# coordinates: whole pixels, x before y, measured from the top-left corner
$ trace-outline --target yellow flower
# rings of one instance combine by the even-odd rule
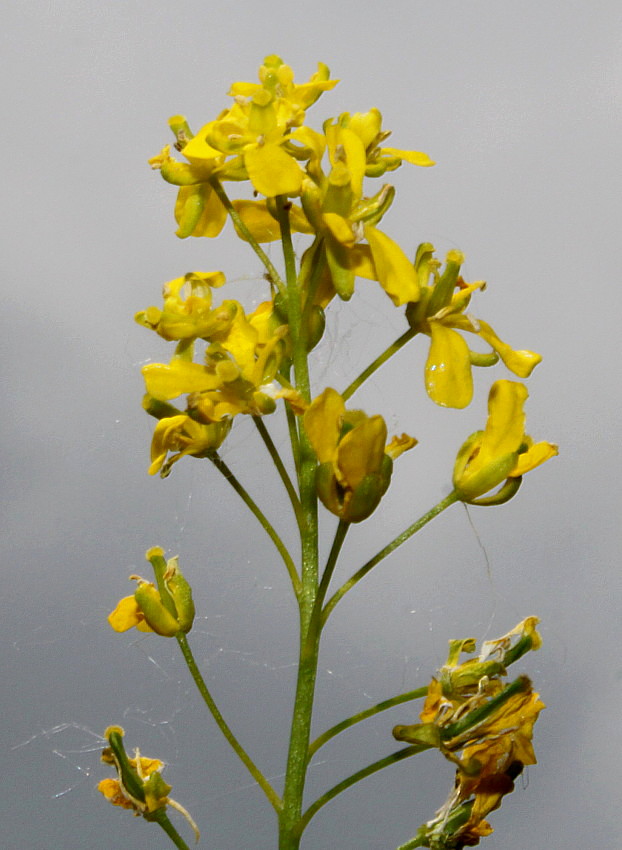
[[[342,397],[333,388],[328,388],[311,403],[304,415],[304,425],[319,462],[316,478],[318,496],[326,508],[346,522],[359,522],[365,519],[375,510],[390,482],[393,458],[416,445],[416,440],[406,435],[395,439],[386,447],[387,429],[383,418],[378,415],[369,417],[361,411],[347,411]]]
[[[294,85],[292,70],[277,56],[268,56],[260,70],[260,84],[234,83],[230,91],[235,103],[217,118],[209,122],[193,135],[185,118],[180,115],[173,116],[169,123],[177,139],[177,146],[189,163],[177,162],[172,158],[168,147],[150,161],[152,168],[160,170],[163,178],[172,184],[180,186],[175,209],[179,237],[196,236],[216,237],[226,221],[226,212],[209,182],[213,179],[238,181],[249,179],[256,191],[268,197],[298,194],[304,173],[297,160],[313,155],[303,146],[292,144],[295,130],[303,124],[306,110],[323,92],[333,88],[338,81],[330,80],[327,66],[319,64],[318,70],[306,84]],[[264,215],[262,220],[263,234],[267,223]]]
[[[229,94],[235,97],[247,98],[256,96],[262,89],[272,92],[278,99],[284,118],[289,124],[298,126],[303,123],[306,110],[318,100],[322,93],[335,87],[339,81],[329,79],[330,75],[329,68],[323,63],[318,63],[318,69],[311,77],[308,83],[294,85],[294,75],[291,67],[285,64],[279,56],[273,54],[266,57],[259,71],[260,84],[238,82],[232,85]]]
[[[198,828],[186,809],[168,796],[171,786],[160,776],[164,765],[159,759],[142,757],[136,748],[134,757],[128,757],[123,743],[124,731],[121,727],[111,726],[106,729],[104,735],[109,745],[103,749],[101,759],[104,764],[113,765],[117,771],[118,779],[107,778],[100,781],[97,787],[107,800],[116,806],[133,811],[136,816],[142,815],[146,820],[160,822],[168,805],[182,814],[190,825],[198,842],[200,836]]]
[[[197,457],[204,457],[220,446],[228,434],[231,427],[231,420],[223,416],[221,420],[206,424],[196,421],[185,414],[160,419],[154,430],[151,447],[151,463],[148,474],[153,475],[159,472],[162,477],[166,477],[170,472],[172,465],[186,455],[191,455]],[[167,454],[172,451],[178,452],[167,460]]]
[[[217,340],[206,348],[204,364],[191,361],[193,336],[202,321],[212,323],[212,318],[204,314],[192,328],[189,319],[186,328],[193,333],[178,346],[178,353],[169,364],[156,363],[146,365],[142,370],[147,392],[144,406],[160,420],[155,430],[152,445],[150,474],[167,475],[172,464],[185,455],[204,457],[222,444],[230,429],[233,417],[239,414],[262,416],[275,411],[277,398],[285,397],[296,404],[298,397],[293,391],[277,389],[273,383],[288,348],[288,326],[281,323],[271,302],[263,302],[248,316],[237,302],[229,302],[235,306],[235,314],[212,326],[211,340]],[[182,413],[165,402],[187,393],[188,413]],[[180,451],[165,463],[168,451]]]
[[[527,387],[517,382],[499,380],[492,385],[489,395],[488,405],[489,415],[485,430],[476,432],[465,442],[458,453],[454,467],[453,482],[461,500],[470,504],[489,505],[500,504],[513,496],[521,482],[522,475],[559,453],[557,446],[547,442],[534,443],[525,433],[525,415],[522,408],[528,396]],[[480,498],[504,482],[506,482],[498,493],[486,498]]]
[[[159,170],[163,178],[168,182],[179,187],[174,213],[178,226],[176,234],[179,238],[186,238],[192,235],[216,238],[223,229],[227,216],[227,212],[209,182],[212,178],[225,179],[235,179],[240,167],[225,165],[225,156],[216,151],[199,166],[194,166],[174,160],[170,155],[170,146],[166,145],[158,155],[150,159],[149,163],[154,170]],[[174,116],[170,122],[174,127],[177,120],[187,126],[182,116]]]
[[[224,334],[228,331],[240,306],[236,301],[225,301],[218,307],[212,309],[211,288],[220,287],[225,283],[225,275],[221,272],[191,272],[164,285],[163,290],[163,310],[152,306],[136,314],[135,319],[141,325],[153,330],[166,340],[190,340],[198,338],[208,339]]]
[[[301,196],[303,208],[309,222],[324,239],[324,252],[334,287],[340,297],[347,300],[352,294],[356,276],[378,281],[396,306],[418,301],[419,285],[413,265],[396,242],[375,227],[391,205],[395,192],[392,186],[386,185],[371,198],[363,196],[364,176],[378,176],[399,166],[404,159],[419,165],[434,164],[425,154],[381,148],[379,144],[391,134],[381,130],[381,113],[373,108],[369,113],[342,114],[337,121],[323,124],[331,168],[326,178],[319,167],[322,146],[316,145],[307,169],[309,177],[303,181]]]
[[[373,108],[366,113],[343,113],[339,119],[339,124],[356,134],[362,141],[365,151],[365,175],[369,177],[380,177],[387,171],[393,171],[405,161],[418,166],[428,167],[435,164],[427,154],[417,151],[411,151],[381,146],[383,142],[391,135],[391,131],[382,130],[382,116],[378,108]]]
[[[146,558],[152,565],[156,577],[157,587],[139,576],[133,575],[129,577],[139,583],[133,596],[123,597],[108,617],[109,624],[116,632],[124,632],[134,627],[143,632],[154,632],[162,636],[173,637],[180,632],[187,633],[191,629],[195,615],[195,610],[190,586],[180,571],[177,556],[165,561],[161,547],[153,547],[146,552]]]
[[[419,286],[413,265],[396,242],[375,227],[390,205],[395,194],[392,187],[386,185],[372,198],[362,197],[362,179],[364,175],[365,153],[361,142],[353,133],[349,133],[349,151],[340,143],[335,148],[341,158],[336,160],[324,190],[308,177],[303,181],[301,199],[307,219],[323,238],[323,249],[333,288],[344,301],[353,296],[355,276],[378,281],[396,306],[416,301],[419,296]],[[340,128],[340,137],[348,132]],[[351,158],[345,161],[348,152]]]
[[[436,404],[456,408],[464,408],[471,402],[473,394],[472,365],[491,366],[500,358],[509,370],[522,379],[528,377],[542,358],[539,354],[527,350],[517,351],[501,340],[489,324],[465,312],[474,292],[486,289],[483,280],[467,285],[459,274],[464,258],[463,253],[453,250],[448,252],[444,271],[439,273],[439,262],[433,257],[433,245],[425,243],[419,246],[415,262],[415,269],[421,289],[419,302],[408,306],[406,314],[412,328],[429,335],[431,343],[425,369],[425,382],[427,393]],[[491,347],[491,353],[479,354],[471,350],[459,331],[477,335]]]

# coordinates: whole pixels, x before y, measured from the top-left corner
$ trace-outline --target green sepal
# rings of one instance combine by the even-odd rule
[[[351,298],[354,291],[355,273],[348,267],[345,252],[335,240],[326,241],[326,257],[334,288],[337,293],[342,300],[347,301]]]
[[[330,511],[339,517],[340,513],[340,503],[337,480],[334,474],[332,463],[326,462],[318,465],[315,478],[316,488],[317,495],[324,506]]]
[[[441,747],[441,736],[440,729],[435,723],[421,723],[423,724],[403,725],[398,725],[393,728],[392,733],[395,739],[409,744],[437,748]]]
[[[195,608],[192,595],[192,590],[190,585],[181,572],[178,567],[177,558],[173,558],[168,562],[167,569],[167,573],[170,571],[172,575],[164,580],[174,603],[177,615],[178,628],[185,633],[189,632],[192,627],[195,616]]]
[[[357,488],[353,491],[351,499],[340,515],[343,520],[352,523],[357,523],[366,519],[371,515],[378,505],[386,488],[382,489],[382,484],[380,478],[377,474],[370,474],[365,476]]]
[[[208,194],[211,192],[211,187],[205,183],[200,183],[197,185],[193,186],[185,203],[180,217],[176,234],[180,239],[187,238],[192,234],[200,219],[203,213]]]
[[[383,457],[380,472],[367,474],[353,492],[351,499],[340,515],[344,521],[355,523],[365,520],[375,511],[390,483],[393,465],[392,460],[386,453]]]
[[[172,786],[166,782],[158,771],[150,774],[143,784],[146,805],[147,809],[143,816],[148,820],[150,814],[160,809],[165,808],[168,802],[168,795],[172,789]]]
[[[389,184],[385,184],[378,193],[372,197],[361,200],[355,207],[349,217],[351,221],[356,222],[361,221],[372,226],[377,224],[389,209],[395,197],[395,188]]]
[[[469,358],[471,365],[479,367],[487,367],[495,365],[499,360],[499,355],[495,352],[484,352],[482,353],[469,350]]]
[[[326,228],[323,219],[323,193],[321,188],[310,178],[304,178],[302,184],[300,198],[303,210],[309,222],[316,233],[322,233]]]
[[[321,339],[324,333],[326,323],[325,312],[319,305],[312,305],[309,313],[308,322],[307,338],[306,342],[307,352],[310,352],[318,343]]]
[[[156,399],[148,394],[143,395],[142,405],[143,409],[151,416],[159,420],[165,418],[179,415],[183,412],[176,407],[167,402]]]
[[[152,630],[161,636],[174,637],[180,630],[180,626],[176,618],[165,608],[159,592],[153,584],[148,582],[141,582],[136,589],[134,596],[138,605],[144,616],[147,623]]]
[[[474,445],[483,438],[484,431],[477,431],[468,437],[461,447],[457,454],[453,474],[453,483],[461,501],[471,504],[490,505],[503,503],[498,500],[503,492],[503,501],[506,501],[514,495],[518,487],[513,485],[506,494],[506,486],[501,493],[483,499],[479,499],[506,479],[515,466],[519,455],[519,451],[511,452],[494,459],[483,467],[479,472],[468,480],[466,487],[459,484],[471,456]],[[514,481],[519,479],[510,479]]]
[[[444,269],[434,287],[428,306],[427,315],[432,316],[436,315],[439,311],[450,303],[458,278],[461,266],[464,261],[464,256],[460,251],[453,250],[448,252]]]
[[[471,689],[476,690],[481,679],[485,676],[492,677],[506,674],[506,669],[504,663],[494,660],[480,662],[475,658],[460,665],[458,669],[453,670],[444,666],[439,672],[439,678],[444,696],[450,699],[463,696],[465,692]]]

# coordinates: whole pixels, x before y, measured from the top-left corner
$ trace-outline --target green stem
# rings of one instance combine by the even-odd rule
[[[257,416],[253,416],[253,420],[262,439],[275,465],[284,486],[287,492],[299,526],[300,527],[302,521],[300,500],[291,480],[284,465],[281,457],[263,421],[262,417]]]
[[[301,472],[300,467],[300,440],[298,432],[296,415],[294,413],[289,404],[285,403],[285,407],[288,430],[290,439],[296,472],[297,479],[300,484],[300,476]]]
[[[289,574],[295,596],[299,598],[301,591],[301,583],[294,563],[287,549],[276,531],[252,498],[215,450],[209,457],[212,462],[242,499],[269,536],[283,560]]]
[[[217,177],[212,177],[209,182],[221,202],[229,215],[238,231],[242,234],[262,263],[275,286],[284,294],[285,288],[282,280],[278,272],[275,267],[261,247],[257,242],[235,209],[224,189]]]
[[[158,824],[164,831],[179,850],[189,850],[189,847],[179,834],[168,817],[164,808],[159,809],[150,816],[149,820]]]
[[[281,810],[281,800],[265,777],[252,760],[246,751],[237,739],[221,714],[206,684],[196,663],[185,634],[180,632],[176,637],[185,661],[198,690],[223,735],[246,767],[253,778],[261,788],[277,813]]]
[[[390,698],[379,703],[340,722],[326,731],[311,743],[309,749],[309,759],[323,746],[334,737],[349,728],[366,719],[400,704],[425,697],[428,692],[428,686],[424,687]]]
[[[421,836],[416,836],[404,844],[400,845],[396,850],[414,850],[419,847],[426,846],[422,843],[427,838],[423,835]]]
[[[381,550],[355,573],[331,598],[323,609],[321,625],[323,627],[334,608],[343,596],[350,590],[380,562],[422,528],[431,520],[437,516],[448,507],[460,499],[455,489],[444,499],[436,505]]]
[[[369,365],[341,394],[344,401],[351,397],[358,388],[382,365],[411,339],[419,332],[410,328],[396,340]]]
[[[340,519],[335,535],[329,556],[323,573],[317,595],[314,610],[314,614],[317,610],[319,616],[338,558],[344,541],[351,524]]]
[[[430,748],[430,745],[411,745],[375,762],[356,772],[327,791],[306,810],[301,819],[300,830],[301,832],[320,809],[338,795],[356,783],[378,771]]]
[[[309,742],[318,662],[320,630],[317,623],[311,621],[318,588],[318,528],[315,483],[316,457],[301,420],[296,423],[290,422],[292,432],[292,450],[298,454],[297,464],[302,521],[300,526],[302,591],[299,597],[300,619],[300,643],[298,673],[291,727],[283,796],[283,805],[279,820],[279,850],[296,850],[299,846],[301,832],[300,821],[308,761],[307,755]],[[287,199],[277,196],[276,207],[280,227],[286,273],[288,322],[292,344],[292,360],[296,388],[306,400],[310,401],[310,386],[305,335],[303,331],[301,297],[290,230]]]

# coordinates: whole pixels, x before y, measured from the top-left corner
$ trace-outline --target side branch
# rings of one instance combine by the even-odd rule
[[[242,499],[249,509],[257,519],[275,545],[285,564],[297,599],[300,599],[301,583],[295,565],[287,549],[276,531],[252,498],[234,475],[216,451],[208,455],[212,462]]]
[[[428,692],[428,687],[424,686],[415,690],[385,700],[351,717],[344,720],[327,730],[310,744],[309,751],[309,760],[323,746],[334,737],[349,728],[366,719],[393,707],[404,703],[425,697]]]
[[[350,398],[354,393],[369,377],[419,332],[410,328],[396,340],[369,365],[341,394],[344,401]]]
[[[321,808],[345,790],[363,779],[384,768],[431,748],[431,745],[412,745],[395,752],[388,756],[375,762],[356,772],[327,791],[314,803],[308,808],[301,818],[301,832],[307,826],[309,822]]]
[[[357,571],[331,598],[325,606],[322,613],[322,627],[334,608],[343,596],[350,590],[380,562],[417,532],[431,520],[452,504],[460,499],[456,491],[452,491],[448,496],[431,509],[380,551]]]
[[[258,416],[253,416],[253,420],[258,431],[273,461],[289,497],[299,528],[302,522],[301,507],[300,500],[289,475],[286,470],[281,457],[263,421],[262,417]]]
[[[266,269],[271,281],[278,287],[282,294],[285,294],[285,287],[281,278],[275,267],[261,247],[257,242],[250,231],[242,220],[229,198],[224,189],[221,182],[214,176],[209,182],[221,202],[227,211],[237,230],[242,234],[245,241],[247,241]]]
[[[208,688],[196,663],[188,642],[186,635],[180,632],[176,637],[185,661],[200,694],[225,738],[246,767],[253,778],[261,788],[277,813],[279,813],[282,805],[281,800],[263,774],[257,767],[246,751],[237,739],[221,714]]]

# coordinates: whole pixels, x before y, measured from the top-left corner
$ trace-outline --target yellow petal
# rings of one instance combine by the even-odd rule
[[[326,146],[326,140],[323,135],[306,126],[302,126],[295,129],[291,134],[291,139],[299,142],[312,151],[313,158],[319,161],[323,157]]]
[[[98,783],[97,788],[111,804],[127,809],[131,810],[135,809],[135,805],[125,796],[118,780],[107,778],[102,780]]]
[[[137,603],[134,595],[121,599],[114,610],[108,616],[108,621],[113,630],[119,632],[123,632],[137,626],[144,621],[144,616]],[[152,630],[147,627],[148,632]]]
[[[370,147],[378,135],[381,129],[382,120],[382,116],[380,112],[377,108],[373,108],[365,113],[353,113],[348,120],[348,128],[359,136],[363,144],[365,149]]]
[[[362,196],[363,178],[364,180],[366,165],[366,153],[364,145],[358,135],[350,129],[343,128],[339,135],[339,142],[345,156],[345,160],[350,176],[350,183],[354,197],[358,199]]]
[[[169,364],[148,364],[142,368],[142,372],[148,394],[154,398],[163,401],[175,398],[185,393],[198,392],[217,388],[221,382],[218,377],[209,373],[207,369],[200,364],[175,359]]]
[[[413,264],[404,253],[398,244],[391,239],[385,234],[368,224],[365,228],[365,235],[369,244],[377,274],[377,278],[383,288],[396,306],[418,301],[420,293],[418,280]]]
[[[435,165],[435,162],[426,154],[422,152],[403,150],[390,147],[384,147],[380,149],[382,153],[387,153],[415,165],[427,167]]]
[[[255,240],[260,243],[274,241],[281,238],[279,223],[275,219],[269,212],[265,201],[233,200],[232,204]],[[301,208],[292,204],[289,210],[289,218],[291,230],[295,232],[310,233],[314,232]],[[246,237],[236,228],[239,237],[245,241]]]
[[[234,358],[238,366],[245,374],[246,379],[250,379],[255,361],[255,350],[258,339],[258,333],[248,320],[243,311],[239,309],[227,335],[221,344]],[[236,377],[232,372],[232,380]]]
[[[333,236],[340,244],[350,247],[355,244],[355,236],[353,232],[351,224],[342,216],[336,213],[324,213],[323,221],[330,231]]]
[[[390,442],[385,448],[385,453],[391,457],[394,460],[405,452],[417,446],[418,440],[404,433],[400,436],[395,435]]]
[[[365,244],[355,244],[348,252],[348,261],[350,269],[358,276],[368,280],[377,281],[377,272],[374,263],[370,246]]]
[[[460,334],[437,321],[429,321],[431,343],[425,369],[425,381],[427,394],[438,405],[460,409],[466,407],[472,399],[473,387],[470,358],[468,346]]]
[[[244,160],[249,177],[255,189],[262,194],[268,197],[279,195],[294,195],[299,193],[302,184],[303,172],[295,160],[278,145],[274,144],[248,146],[244,153]]]
[[[200,129],[193,139],[187,142],[183,149],[183,154],[193,165],[200,165],[213,164],[214,160],[224,159],[222,152],[212,147],[207,140],[216,122],[210,122]]]
[[[467,315],[459,314],[452,315],[447,319],[447,323],[454,327],[477,334],[489,344],[498,354],[508,369],[521,378],[525,378],[529,376],[535,367],[543,359],[540,354],[526,350],[515,351],[506,343],[501,340],[489,324],[481,320],[471,320]]]
[[[304,415],[304,425],[312,445],[320,463],[333,462],[336,456],[338,439],[339,439],[342,418],[345,411],[345,405],[343,399],[337,391],[331,388],[326,388],[311,404]]]
[[[365,419],[346,434],[339,444],[337,455],[337,464],[345,485],[351,490],[355,490],[366,475],[379,472],[382,462],[387,435],[387,428],[382,416],[376,415]]]
[[[516,465],[512,470],[509,477],[519,477],[550,459],[558,454],[558,449],[557,445],[542,441],[531,446],[527,451],[520,454],[517,461]]]
[[[518,450],[524,438],[525,428],[525,414],[523,410],[523,406],[528,396],[527,388],[521,383],[505,380],[498,380],[492,385],[489,395],[488,406],[489,414],[478,459],[478,463],[482,465],[490,461]]]
[[[524,440],[525,415],[523,411],[523,405],[528,395],[527,390],[523,384],[505,380],[498,380],[492,385],[489,395],[488,405],[489,413],[485,431],[475,433],[464,443],[457,456],[453,476],[454,485],[466,500],[472,500],[481,496],[493,489],[506,480],[517,463],[518,453]]]

